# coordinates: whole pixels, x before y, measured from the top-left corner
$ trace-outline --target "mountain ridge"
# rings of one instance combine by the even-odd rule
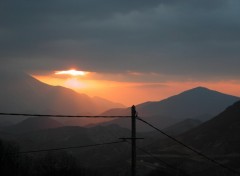
[[[160,101],[150,102],[145,102],[141,104],[136,105],[137,112],[140,117],[144,118],[150,122],[158,125],[162,129],[181,121],[185,119],[194,119],[202,121],[208,120],[216,115],[222,111],[227,107],[233,103],[239,100],[239,97],[229,95],[203,87],[198,87],[188,90]],[[116,109],[111,109],[103,113],[103,115],[130,115],[130,108],[121,109],[120,107]],[[121,119],[116,120],[111,122],[106,123],[115,123],[121,125]]]

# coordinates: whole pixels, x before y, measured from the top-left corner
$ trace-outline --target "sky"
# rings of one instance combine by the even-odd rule
[[[234,0],[130,0],[44,0],[40,1],[34,0],[0,0],[0,69],[24,71],[49,84],[54,85],[58,84],[72,88],[79,92],[88,94],[92,96],[101,96],[128,105],[153,100],[159,100],[196,86],[204,86],[227,93],[240,96],[239,90],[240,86],[239,76],[240,54],[240,0]],[[74,69],[90,73],[84,76],[73,77],[64,75],[54,75],[55,71]]]

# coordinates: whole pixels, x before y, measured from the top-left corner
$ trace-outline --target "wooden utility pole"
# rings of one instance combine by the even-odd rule
[[[132,134],[131,138],[132,142],[132,166],[131,173],[132,171],[132,176],[136,176],[136,120],[137,114],[135,106],[133,105],[131,109],[131,113],[132,127]]]

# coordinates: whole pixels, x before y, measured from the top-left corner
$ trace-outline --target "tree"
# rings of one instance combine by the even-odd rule
[[[14,143],[13,142],[0,140],[0,175],[17,176],[19,171],[19,154],[18,156],[19,151],[19,147]]]

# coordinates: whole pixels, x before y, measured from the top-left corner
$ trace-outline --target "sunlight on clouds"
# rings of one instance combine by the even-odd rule
[[[49,74],[41,75],[31,75],[34,77],[44,83],[55,86],[61,86],[72,89],[77,92],[86,94],[90,96],[97,96],[101,97],[117,102],[121,103],[127,106],[142,103],[148,101],[159,101],[182,92],[189,89],[200,86],[219,91],[225,93],[234,95],[239,96],[240,85],[239,81],[196,81],[192,80],[188,81],[175,81],[178,79],[160,80],[164,76],[151,73],[129,72],[123,73],[108,73],[86,72],[73,70],[61,71],[61,73],[53,72]],[[141,78],[145,78],[146,77],[150,78],[144,82]],[[159,79],[158,83],[155,78]]]

